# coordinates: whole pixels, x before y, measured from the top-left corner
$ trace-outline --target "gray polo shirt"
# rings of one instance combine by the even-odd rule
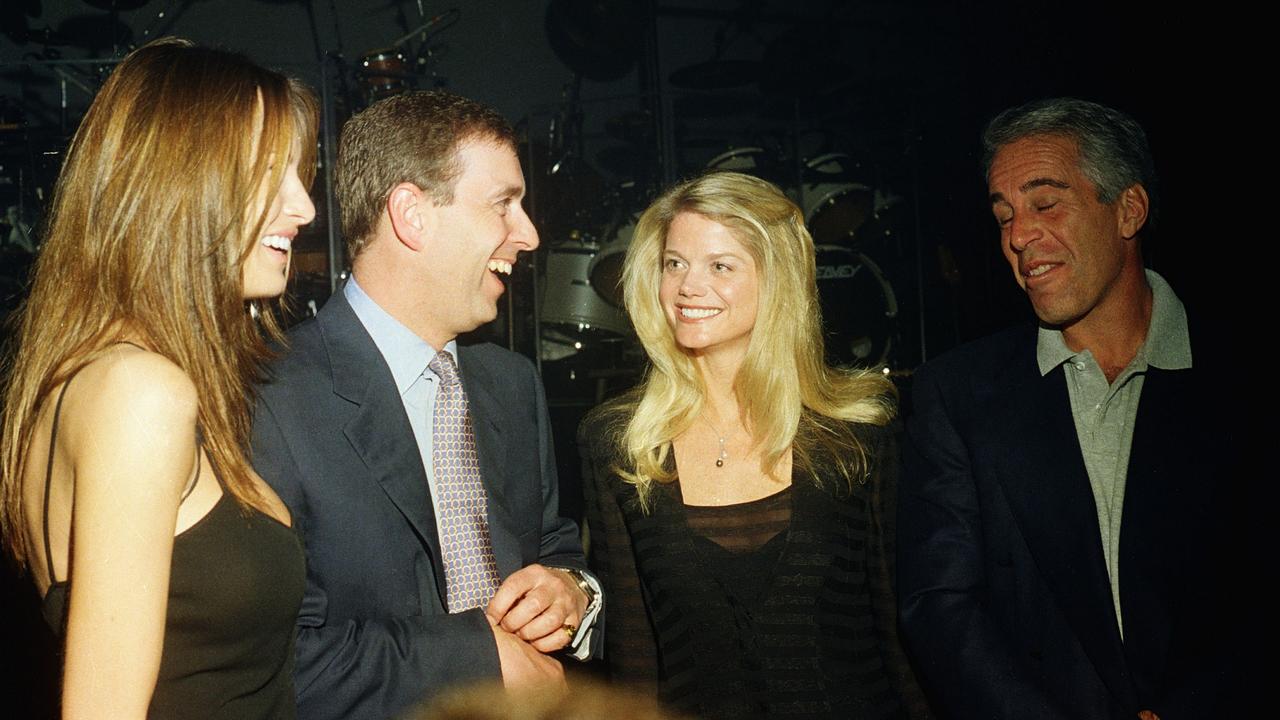
[[[1146,370],[1151,367],[1169,370],[1189,369],[1193,365],[1185,309],[1167,282],[1155,272],[1146,269],[1146,278],[1153,291],[1153,308],[1146,339],[1134,358],[1110,384],[1090,351],[1073,352],[1067,345],[1060,330],[1041,327],[1038,334],[1037,359],[1042,377],[1063,364],[1076,429],[1096,506],[1104,556],[1120,633],[1123,639],[1123,624],[1120,601],[1119,546],[1123,505],[1133,429]]]

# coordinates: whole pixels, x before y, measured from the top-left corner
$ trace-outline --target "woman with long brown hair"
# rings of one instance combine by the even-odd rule
[[[2,436],[4,540],[43,594],[45,616],[64,641],[63,717],[292,718],[292,636],[304,582],[303,556],[286,507],[247,462],[253,383],[269,350],[263,335],[280,335],[270,312],[250,313],[251,305],[284,292],[292,238],[315,215],[307,190],[312,174],[317,105],[307,89],[238,55],[166,38],[127,55],[106,81],[71,142],[6,377]]]
[[[593,412],[580,429],[592,546],[590,558],[610,600],[605,652],[615,679],[655,683],[662,698],[680,711],[707,718],[891,718],[924,706],[897,638],[890,578],[895,457],[893,432],[894,388],[879,372],[828,367],[824,359],[813,244],[799,209],[775,185],[747,175],[719,171],[681,183],[662,194],[640,217],[623,266],[624,303],[652,365],[639,388]]]

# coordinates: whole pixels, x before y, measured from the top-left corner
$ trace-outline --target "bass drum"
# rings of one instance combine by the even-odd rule
[[[543,327],[540,354],[544,360],[558,360],[581,351],[589,346],[627,334],[630,326],[622,312],[603,298],[591,285],[589,271],[593,260],[600,251],[596,243],[576,242],[557,246],[547,254],[546,271],[542,286],[541,322]]]
[[[878,265],[868,256],[845,247],[832,245],[816,246],[816,277],[823,317],[827,361],[835,365],[879,368],[888,366],[895,350],[898,331],[898,307],[895,292]]]
[[[810,233],[817,245],[838,245],[853,247],[856,235],[865,222],[874,215],[875,207],[875,195],[871,188],[858,181],[860,174],[859,165],[847,155],[840,153],[831,153],[814,158],[806,163],[803,208]]]

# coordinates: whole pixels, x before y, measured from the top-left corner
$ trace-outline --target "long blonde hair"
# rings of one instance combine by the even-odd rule
[[[196,47],[185,41],[166,37],[128,54],[102,87],[72,140],[55,190],[46,237],[34,269],[31,294],[21,312],[4,393],[1,486],[4,536],[20,565],[29,557],[21,484],[39,410],[52,391],[126,333],[135,333],[150,349],[180,366],[195,384],[199,400],[198,418],[204,449],[225,487],[243,506],[262,506],[247,459],[253,397],[252,386],[270,353],[262,332],[251,318],[242,295],[242,266],[267,221],[270,201],[254,219],[259,187],[279,188],[296,140],[301,142],[304,185],[313,177],[317,105],[307,88],[230,52]],[[267,337],[281,337],[272,313],[261,313]]]
[[[616,469],[635,486],[642,504],[647,507],[653,483],[675,479],[668,465],[672,439],[684,432],[700,414],[707,390],[690,354],[678,347],[659,299],[662,254],[670,224],[680,213],[695,213],[728,227],[754,258],[760,283],[757,317],[746,354],[734,380],[734,390],[767,470],[777,468],[791,449],[795,466],[817,479],[816,452],[833,465],[840,476],[851,482],[860,479],[868,466],[865,450],[845,424],[847,420],[884,425],[893,417],[895,389],[879,372],[833,368],[825,364],[813,242],[799,208],[771,183],[740,173],[713,172],[676,185],[657,198],[639,218],[624,264],[622,280],[625,306],[652,365],[641,385],[612,408],[630,418],[626,423],[606,423],[620,430],[613,443],[621,452],[625,466]]]

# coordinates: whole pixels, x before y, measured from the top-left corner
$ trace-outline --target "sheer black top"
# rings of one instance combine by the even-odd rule
[[[791,487],[758,501],[718,507],[685,506],[678,481],[654,488],[650,513],[641,511],[634,488],[615,473],[620,455],[608,442],[621,419],[597,412],[579,430],[591,541],[590,563],[604,585],[610,614],[606,630],[606,656],[614,680],[657,685],[661,698],[675,708],[704,718],[888,718],[925,715],[924,703],[899,644],[891,585],[893,490],[897,459],[891,430],[868,425],[853,427],[872,460],[865,481],[852,486],[832,473],[819,483],[797,469]]]

